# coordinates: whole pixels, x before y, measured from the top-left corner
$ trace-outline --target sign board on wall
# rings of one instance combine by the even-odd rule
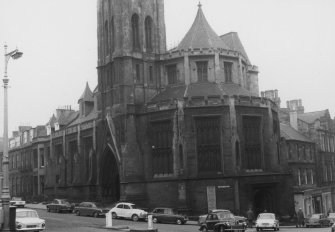
[[[216,190],[215,186],[207,186],[207,197],[208,211],[214,209],[216,209]]]

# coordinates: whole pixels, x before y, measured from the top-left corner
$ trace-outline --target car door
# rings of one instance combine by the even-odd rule
[[[215,223],[216,225],[219,221],[217,214],[209,214],[207,217],[206,222],[208,231],[209,230],[213,230]]]
[[[90,207],[89,203],[85,202],[83,209],[83,215],[87,215],[85,216],[89,215],[89,205]]]
[[[84,210],[83,208],[85,203],[84,202],[80,203],[76,208],[76,212],[77,210],[81,216],[82,214],[83,216]]]
[[[124,217],[127,218],[131,218],[133,214],[133,210],[130,205],[124,204],[123,211]]]
[[[123,209],[124,205],[122,204],[118,204],[117,206],[116,204],[115,213],[116,213],[118,217],[124,217],[124,214]]]
[[[169,223],[174,223],[175,221],[174,222],[174,218],[173,214],[172,209],[168,208],[164,210],[164,217],[166,222]]]

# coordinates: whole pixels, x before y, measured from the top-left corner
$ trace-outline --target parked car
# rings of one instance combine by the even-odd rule
[[[326,215],[322,214],[312,214],[312,216],[305,221],[305,225],[307,228],[310,227],[329,227],[331,224],[330,218],[329,220]]]
[[[205,222],[203,222],[200,226],[199,230],[205,232],[212,230],[215,232],[222,232],[226,230],[239,229],[239,231],[245,231],[245,227],[236,220],[235,216],[228,210],[222,210],[224,211],[213,212],[209,213],[206,218]]]
[[[186,216],[179,214],[177,210],[176,209],[168,208],[155,208],[150,214],[152,215],[152,219],[154,223],[159,223],[157,222],[164,223],[175,223],[179,225],[184,224],[186,223],[188,219]]]
[[[247,218],[243,216],[238,216],[236,215],[234,216],[236,221],[237,221],[237,223],[241,225],[246,229],[248,225]]]
[[[10,205],[16,206],[19,207],[24,207],[26,203],[21,197],[12,197],[12,199],[10,201]]]
[[[335,222],[331,227],[331,232],[335,232]]]
[[[16,231],[43,231],[45,228],[45,220],[39,218],[39,217],[36,211],[31,209],[17,209],[16,212]]]
[[[126,218],[134,220],[132,221],[137,221],[140,219],[146,219],[147,217],[147,212],[143,210],[138,208],[135,204],[131,203],[122,202],[118,203],[117,203],[115,207],[114,207],[108,212],[112,214],[112,218]]]
[[[279,222],[276,218],[275,214],[273,213],[262,213],[258,215],[256,222],[256,230],[259,231],[265,229],[273,229],[274,231],[279,230]]]
[[[49,212],[53,211],[58,213],[65,212],[71,212],[73,211],[73,207],[67,200],[63,199],[54,199],[52,202],[46,205],[47,211]]]
[[[329,213],[328,218],[329,219],[331,224],[333,225],[335,222],[335,213]]]
[[[83,202],[78,205],[74,207],[74,213],[78,216],[92,216],[94,217],[105,216],[105,215],[109,210],[101,204],[93,202]]]
[[[207,218],[208,214],[203,214],[205,215],[200,215],[198,221],[198,225],[200,225],[205,222],[206,218]],[[210,210],[209,213],[215,212],[226,211],[225,209],[212,209],[214,210]]]

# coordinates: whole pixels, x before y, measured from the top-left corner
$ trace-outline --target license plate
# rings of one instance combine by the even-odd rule
[[[27,228],[36,228],[38,226],[34,225],[27,225]]]

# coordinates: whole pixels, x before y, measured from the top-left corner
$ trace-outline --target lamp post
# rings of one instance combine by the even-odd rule
[[[21,57],[23,53],[18,51],[18,48],[8,53],[7,52],[7,46],[5,43],[4,48],[4,57],[5,65],[3,82],[4,84],[4,120],[3,149],[3,159],[2,163],[3,167],[3,182],[1,200],[2,198],[3,218],[3,222],[4,222],[2,231],[10,231],[9,222],[9,203],[10,199],[9,184],[9,169],[8,146],[8,103],[7,94],[8,84],[9,80],[7,74],[7,68],[10,58],[17,59]]]

